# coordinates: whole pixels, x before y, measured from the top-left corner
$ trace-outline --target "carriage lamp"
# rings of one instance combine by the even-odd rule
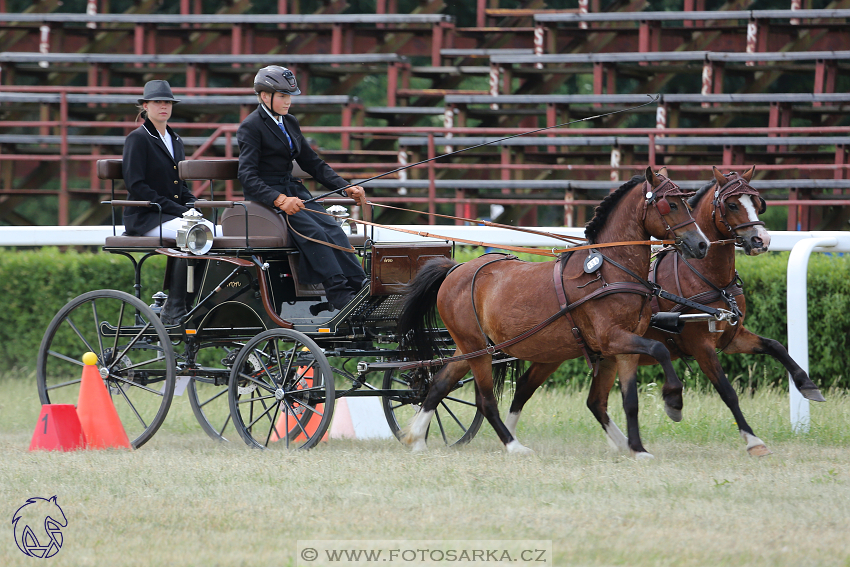
[[[327,212],[335,216],[335,219],[337,223],[346,234],[356,233],[356,225],[352,226],[347,219],[350,217],[347,208],[341,205],[333,205],[327,208]]]
[[[213,242],[213,234],[209,227],[203,223],[203,215],[194,208],[190,208],[189,210],[183,213],[183,225],[177,230],[176,244],[183,251],[198,255],[206,254],[211,249]]]

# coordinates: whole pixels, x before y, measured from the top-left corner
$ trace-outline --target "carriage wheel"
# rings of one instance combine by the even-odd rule
[[[201,367],[199,374],[192,379],[187,386],[186,391],[192,411],[205,433],[215,441],[230,441],[237,437],[232,423],[227,393],[228,389],[229,375],[236,357],[243,344],[239,343],[214,344],[202,345],[195,357]],[[205,375],[203,369],[211,370]]]
[[[144,302],[129,294],[115,290],[97,290],[80,295],[61,308],[49,325],[40,346],[37,362],[37,382],[41,404],[78,404],[82,369],[82,355],[89,350],[98,356],[97,366],[133,447],[138,448],[151,438],[164,421],[173,397],[176,365],[170,338],[160,320]]]
[[[478,409],[475,402],[475,386],[473,376],[470,374],[461,379],[449,394],[437,407],[426,436],[435,435],[447,446],[466,444],[477,434],[483,420],[483,415]],[[385,371],[383,389],[397,390],[396,394],[382,396],[382,404],[387,421],[394,434],[400,439],[402,435],[401,429],[408,424],[419,410],[429,391],[431,376],[427,368],[417,368],[404,371],[394,369]]]
[[[310,449],[324,437],[332,418],[335,392],[332,370],[324,354],[315,342],[305,335],[291,329],[273,329],[261,333],[246,343],[236,358],[228,387],[228,397],[233,425],[248,445],[260,448],[291,448]]]

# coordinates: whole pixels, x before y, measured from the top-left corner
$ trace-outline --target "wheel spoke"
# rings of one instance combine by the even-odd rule
[[[265,404],[262,400],[268,398],[252,398],[251,402],[252,401],[258,401],[262,404],[265,409],[258,417],[250,422],[246,427],[250,431],[256,423],[265,416],[267,416],[269,412],[277,405],[275,404],[268,407]],[[253,404],[251,407],[253,412]]]
[[[202,407],[215,400],[221,396],[227,393],[227,389],[222,387],[220,391],[216,394],[202,403],[198,404]]]
[[[116,360],[121,360],[126,354],[138,341],[151,325],[149,321],[131,341],[117,357]]]
[[[113,346],[111,353],[111,361],[103,361],[104,364],[107,364],[114,360],[117,352],[119,337],[121,336],[121,332],[125,307],[126,304],[122,301],[119,313],[118,322],[115,334]]]
[[[86,346],[88,351],[93,352],[95,350],[82,335],[76,326],[71,319],[70,314],[65,320],[72,329],[80,339]]]
[[[223,433],[229,423],[231,418],[231,414],[228,414],[223,426],[222,427],[218,432],[219,436],[223,438]]]
[[[275,386],[271,386],[264,382],[258,380],[246,374],[239,372],[240,377],[261,387],[270,392],[274,392],[277,388]]]
[[[102,338],[99,325],[99,319],[96,304],[96,300],[92,299],[93,318],[94,316],[95,329],[98,341],[99,348],[100,350],[98,352],[102,363],[104,361],[102,360],[104,351]]]
[[[134,405],[119,384],[117,388],[126,402],[138,419],[142,425],[144,429],[147,429],[147,425],[142,417],[136,409]]]
[[[435,411],[435,415],[440,431],[444,444],[449,445],[444,426],[443,426],[439,411]]]
[[[153,394],[160,396],[164,396],[164,393],[160,391],[152,389],[146,386],[137,383],[115,374],[110,373],[109,378],[116,381],[120,381],[123,383],[136,387]]]
[[[287,415],[292,414],[295,421],[299,428],[305,436],[305,437],[309,438],[310,436],[306,431],[298,418],[295,414],[293,409],[288,402],[284,399],[283,402],[287,409]],[[287,433],[288,435],[288,428]]]
[[[82,361],[74,359],[63,354],[50,350],[48,350],[48,354],[55,357],[73,364],[77,365],[81,367],[85,366]]]
[[[276,396],[273,394],[269,395],[263,396],[252,396],[251,398],[244,400],[239,399],[235,402],[238,404],[252,403],[258,401],[270,399],[276,399]]]
[[[50,386],[46,386],[46,390],[48,391],[64,387],[75,384],[81,383],[81,379],[78,379],[74,380]]]
[[[467,430],[461,422],[452,411],[445,403],[446,402],[442,401],[440,403],[449,414],[465,433],[466,433]]]
[[[123,371],[135,369],[153,363],[160,362],[164,359],[160,356],[155,357],[157,358],[147,360],[133,364],[125,366],[121,366],[119,370]],[[161,353],[161,348],[157,350]]]
[[[276,430],[276,424],[279,411],[280,407],[280,404],[274,404],[275,411],[271,421],[270,426],[264,445],[268,447],[271,437],[273,431],[280,437]]]
[[[449,400],[462,404],[469,406],[477,407],[476,403],[461,399],[452,397],[453,396],[447,396],[444,400]]]

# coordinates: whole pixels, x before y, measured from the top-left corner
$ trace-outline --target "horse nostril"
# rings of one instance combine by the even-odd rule
[[[698,244],[698,248],[701,253],[704,253],[707,249],[707,245],[705,242],[701,242]]]
[[[752,237],[751,242],[754,248],[763,248],[763,242],[761,238],[757,237]]]

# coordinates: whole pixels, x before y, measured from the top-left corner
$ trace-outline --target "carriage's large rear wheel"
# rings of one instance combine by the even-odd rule
[[[47,328],[39,350],[37,362],[37,383],[41,404],[78,404],[83,365],[81,356],[89,350],[98,356],[97,366],[133,447],[138,448],[152,437],[164,420],[172,401],[175,382],[175,360],[169,336],[159,319],[144,302],[129,294],[115,290],[97,290],[80,295],[61,308]]]
[[[462,379],[436,409],[426,436],[435,437],[448,446],[468,443],[477,433],[483,420],[483,415],[478,409],[475,402],[475,386],[473,377],[470,373]],[[427,395],[430,387],[431,375],[427,368],[417,368],[409,370],[386,370],[382,388],[396,390],[395,394],[382,396],[382,404],[387,421],[391,430],[400,440],[402,428],[408,424],[419,410]]]
[[[192,411],[205,433],[215,441],[230,441],[238,438],[232,423],[227,393],[230,372],[236,357],[243,344],[227,342],[212,342],[201,344],[194,355],[196,365],[195,376],[187,386],[186,391]]]
[[[313,340],[301,333],[288,329],[272,329],[258,335],[247,342],[236,357],[228,386],[228,397],[233,424],[245,442],[250,446],[261,448],[312,448],[322,439],[328,428],[333,414],[335,390],[332,370],[323,352]]]

